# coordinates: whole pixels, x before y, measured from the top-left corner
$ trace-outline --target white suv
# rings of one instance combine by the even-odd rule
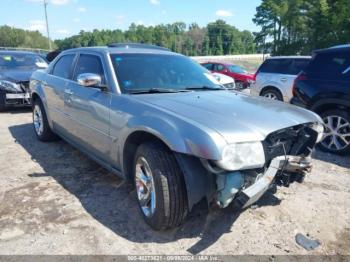
[[[261,65],[256,74],[256,82],[251,87],[251,94],[259,96],[263,96],[269,98],[286,102],[290,102],[291,98],[293,97],[292,92],[293,84],[295,79],[300,72],[304,69],[311,59],[311,57],[307,56],[287,56],[283,57],[270,57]]]

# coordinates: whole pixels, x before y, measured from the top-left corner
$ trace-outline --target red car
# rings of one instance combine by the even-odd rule
[[[243,89],[248,87],[255,81],[255,77],[253,74],[249,74],[246,70],[241,67],[237,65],[224,63],[210,62],[205,62],[207,63],[202,63],[201,65],[212,72],[215,72],[227,75],[235,79],[237,89]]]

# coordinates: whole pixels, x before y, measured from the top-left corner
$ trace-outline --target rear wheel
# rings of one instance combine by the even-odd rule
[[[325,124],[325,131],[323,139],[319,144],[322,150],[333,153],[341,154],[350,152],[350,114],[344,110],[337,109],[333,110],[330,110],[323,113],[321,115]]]
[[[153,228],[157,230],[163,230],[179,226],[185,220],[187,213],[187,200],[185,187],[181,171],[172,152],[160,143],[149,142],[139,146],[136,153],[134,164],[134,180],[136,188],[136,194],[141,212],[146,222]]]
[[[278,90],[274,88],[267,88],[269,89],[265,89],[261,94],[261,96],[274,100],[283,101],[283,97],[279,90]]]
[[[40,141],[47,142],[57,140],[57,136],[53,133],[48,123],[46,112],[40,99],[35,99],[33,102],[33,122],[34,130],[37,136]]]

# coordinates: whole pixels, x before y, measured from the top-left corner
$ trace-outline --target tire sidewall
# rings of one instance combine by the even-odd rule
[[[156,198],[155,211],[151,216],[147,217],[143,212],[139,201],[138,200],[137,192],[135,189],[135,194],[139,208],[140,212],[147,223],[153,228],[160,230],[164,229],[162,222],[164,218],[166,209],[164,205],[164,200],[162,178],[160,177],[164,176],[161,170],[157,167],[157,163],[154,162],[152,155],[151,150],[157,150],[153,145],[147,144],[149,146],[142,145],[138,148],[135,157],[133,167],[133,180],[134,186],[136,182],[135,180],[136,164],[138,159],[142,157],[146,160],[151,170],[154,184]]]

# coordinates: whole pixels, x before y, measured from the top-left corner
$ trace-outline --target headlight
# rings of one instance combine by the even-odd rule
[[[322,141],[324,133],[324,128],[323,124],[322,124],[318,122],[317,122],[313,124],[312,124],[311,128],[317,132],[318,132],[318,135],[316,143],[318,143]]]
[[[249,142],[245,143],[238,143],[229,145],[225,147],[222,153],[222,160],[218,161],[217,165],[223,169],[233,171],[238,170],[251,169],[256,168],[263,167],[265,163],[265,155],[262,143],[260,142]]]
[[[12,92],[22,92],[22,91],[19,85],[15,83],[5,80],[0,80],[0,89],[1,89]]]

